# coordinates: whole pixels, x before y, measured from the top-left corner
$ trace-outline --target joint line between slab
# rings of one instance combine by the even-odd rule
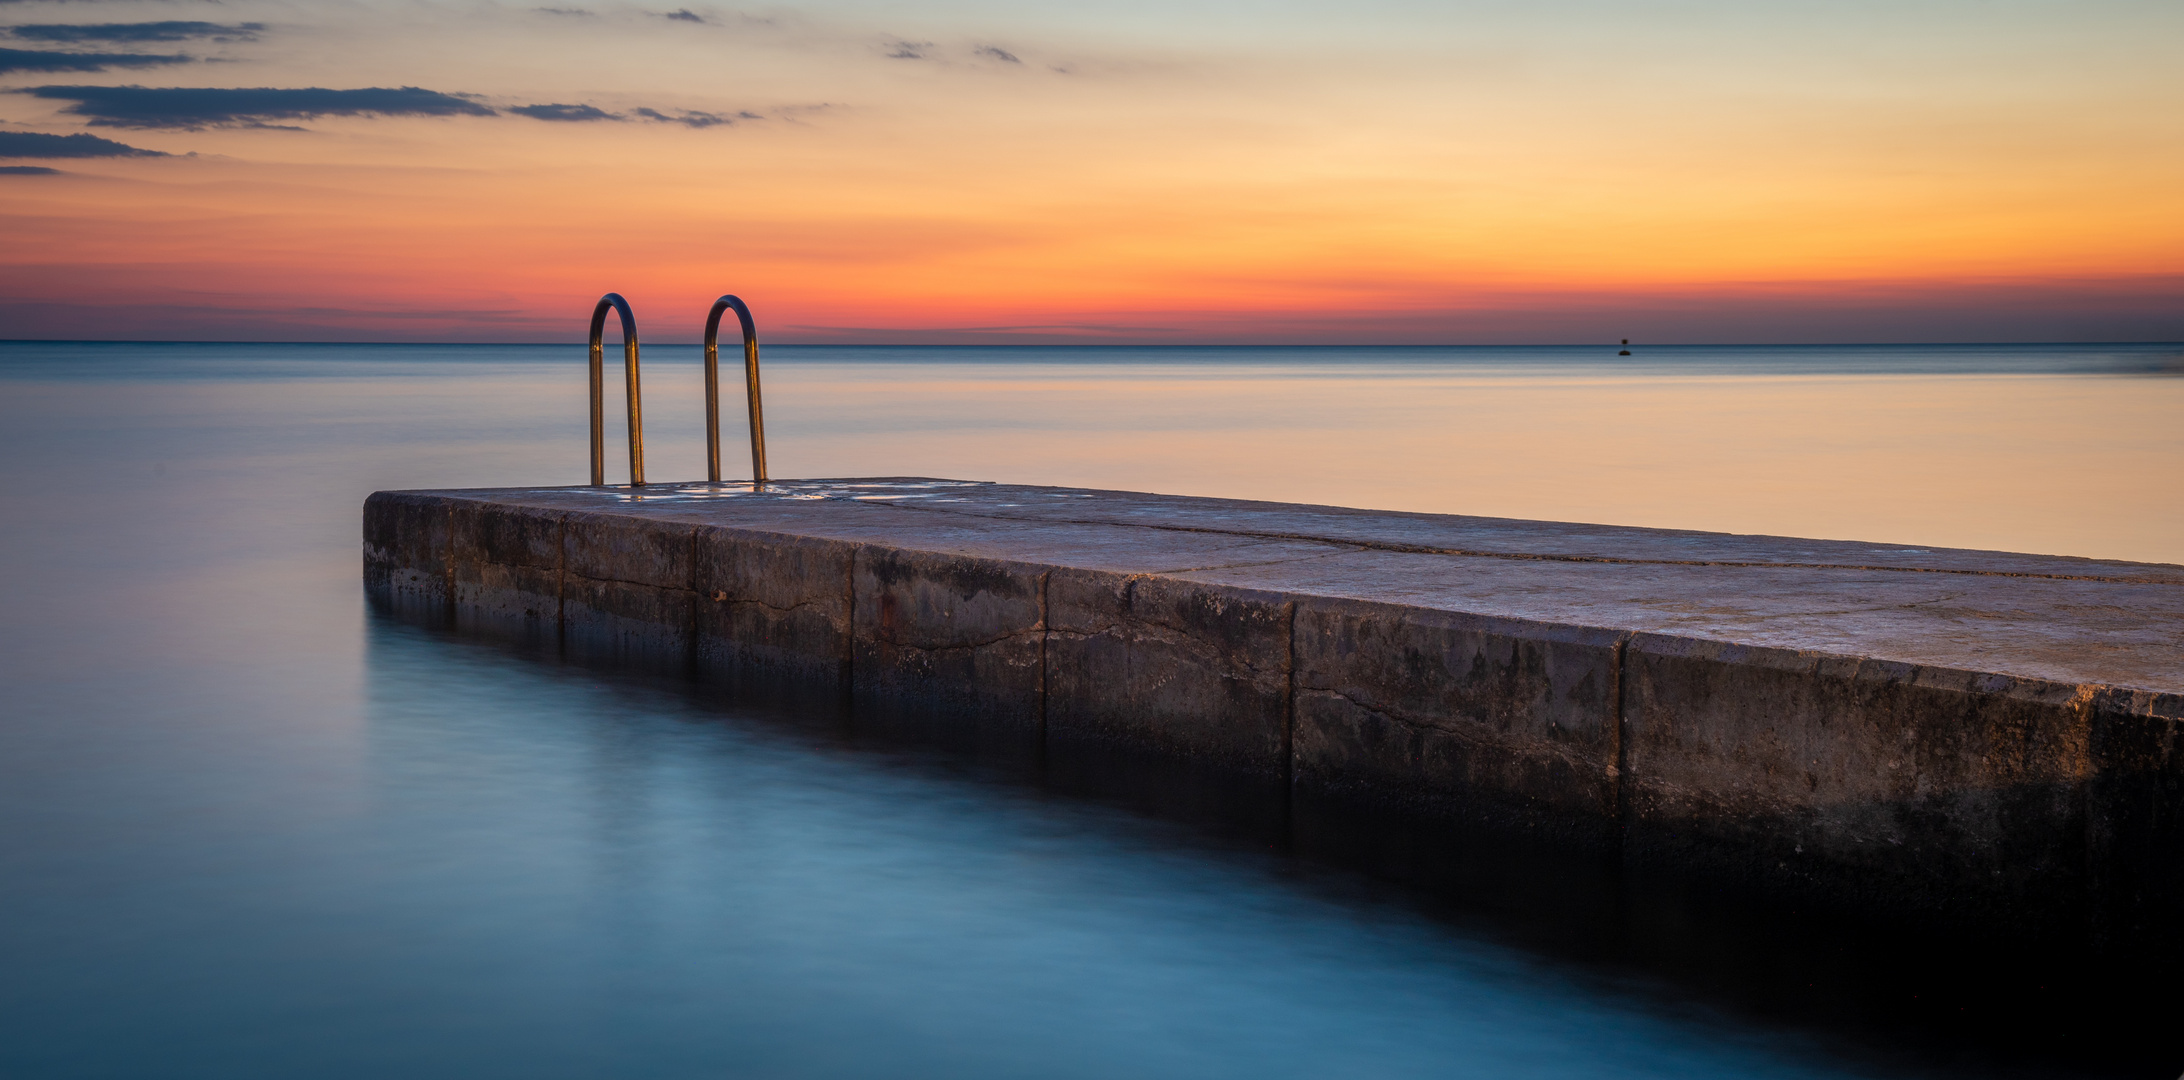
[[[1366,550],[1465,558],[1601,564],[1823,570],[1996,577],[2178,587],[2176,582],[2130,578],[1958,568],[1890,566],[1837,563],[1781,562],[1734,560],[1704,560],[1648,559],[1605,556],[1479,551],[1350,538],[1340,539],[1296,533],[1137,522],[1124,522],[1084,519],[1017,516],[991,512],[976,512],[938,505],[858,499],[863,504],[1001,521],[1122,528],[1347,545]]]

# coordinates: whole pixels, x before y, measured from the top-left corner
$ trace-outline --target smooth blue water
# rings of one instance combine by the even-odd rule
[[[582,667],[386,620],[369,612],[359,586],[358,507],[374,488],[572,482],[582,467],[581,369],[569,380],[564,349],[0,345],[0,825],[0,1075],[12,1077],[755,1076],[1369,1076],[1502,1077],[1988,1075],[2010,1064],[1939,1036],[1855,1033],[1792,1009],[1762,1010],[1647,963],[1604,964],[1533,946],[1505,926],[1221,832],[1067,796],[936,753],[843,736],[843,717],[790,706],[724,703],[667,679]],[[826,425],[794,419],[779,431],[816,439]],[[2017,1062],[2043,1075],[2068,1061]]]

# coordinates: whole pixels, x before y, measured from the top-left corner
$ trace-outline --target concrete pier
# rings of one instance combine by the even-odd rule
[[[1306,803],[1354,807],[1550,844],[1894,923],[2108,951],[2184,949],[2184,567],[2042,556],[1362,510],[895,477],[724,485],[380,492],[364,508],[364,579],[377,602],[470,625],[555,637],[582,653],[676,659],[716,678],[826,687],[1066,754],[1072,745],[1116,747],[1259,779]]]

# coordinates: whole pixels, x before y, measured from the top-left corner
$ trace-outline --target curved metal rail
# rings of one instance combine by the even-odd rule
[[[768,480],[766,461],[759,375],[759,350],[754,322],[749,309],[741,299],[731,294],[721,296],[714,302],[707,318],[704,339],[704,365],[706,401],[706,426],[709,480],[717,483],[720,479],[718,376],[718,342],[719,326],[724,312],[733,308],[739,319],[743,338],[754,487]],[[598,319],[595,315],[594,328],[595,371],[598,352]],[[635,363],[632,350],[632,372]]]
[[[591,317],[589,341],[591,482],[593,486],[604,486],[604,432],[603,335],[606,314],[611,307],[619,316],[622,330],[625,365],[631,486],[645,485],[644,475],[639,377],[639,345],[632,311],[622,295],[609,292],[599,300]]]

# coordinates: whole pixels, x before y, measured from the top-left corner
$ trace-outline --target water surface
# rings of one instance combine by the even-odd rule
[[[1847,1027],[1802,1007],[1759,1007],[1655,964],[1607,962],[1533,944],[1507,924],[1185,820],[1152,818],[938,754],[851,735],[855,722],[818,708],[723,701],[671,680],[587,667],[374,617],[359,590],[358,508],[374,488],[581,482],[585,468],[581,349],[103,345],[0,345],[0,590],[0,1076],[1900,1076],[2132,1071],[2088,1043],[2113,1035],[2080,1018],[2033,1058],[1983,1052],[1957,1034]],[[929,474],[2183,561],[2184,380],[2160,374],[2175,348],[1694,351],[1628,360],[1555,350],[776,350],[769,354],[769,424],[778,475]],[[653,476],[697,475],[694,350],[647,350]]]

